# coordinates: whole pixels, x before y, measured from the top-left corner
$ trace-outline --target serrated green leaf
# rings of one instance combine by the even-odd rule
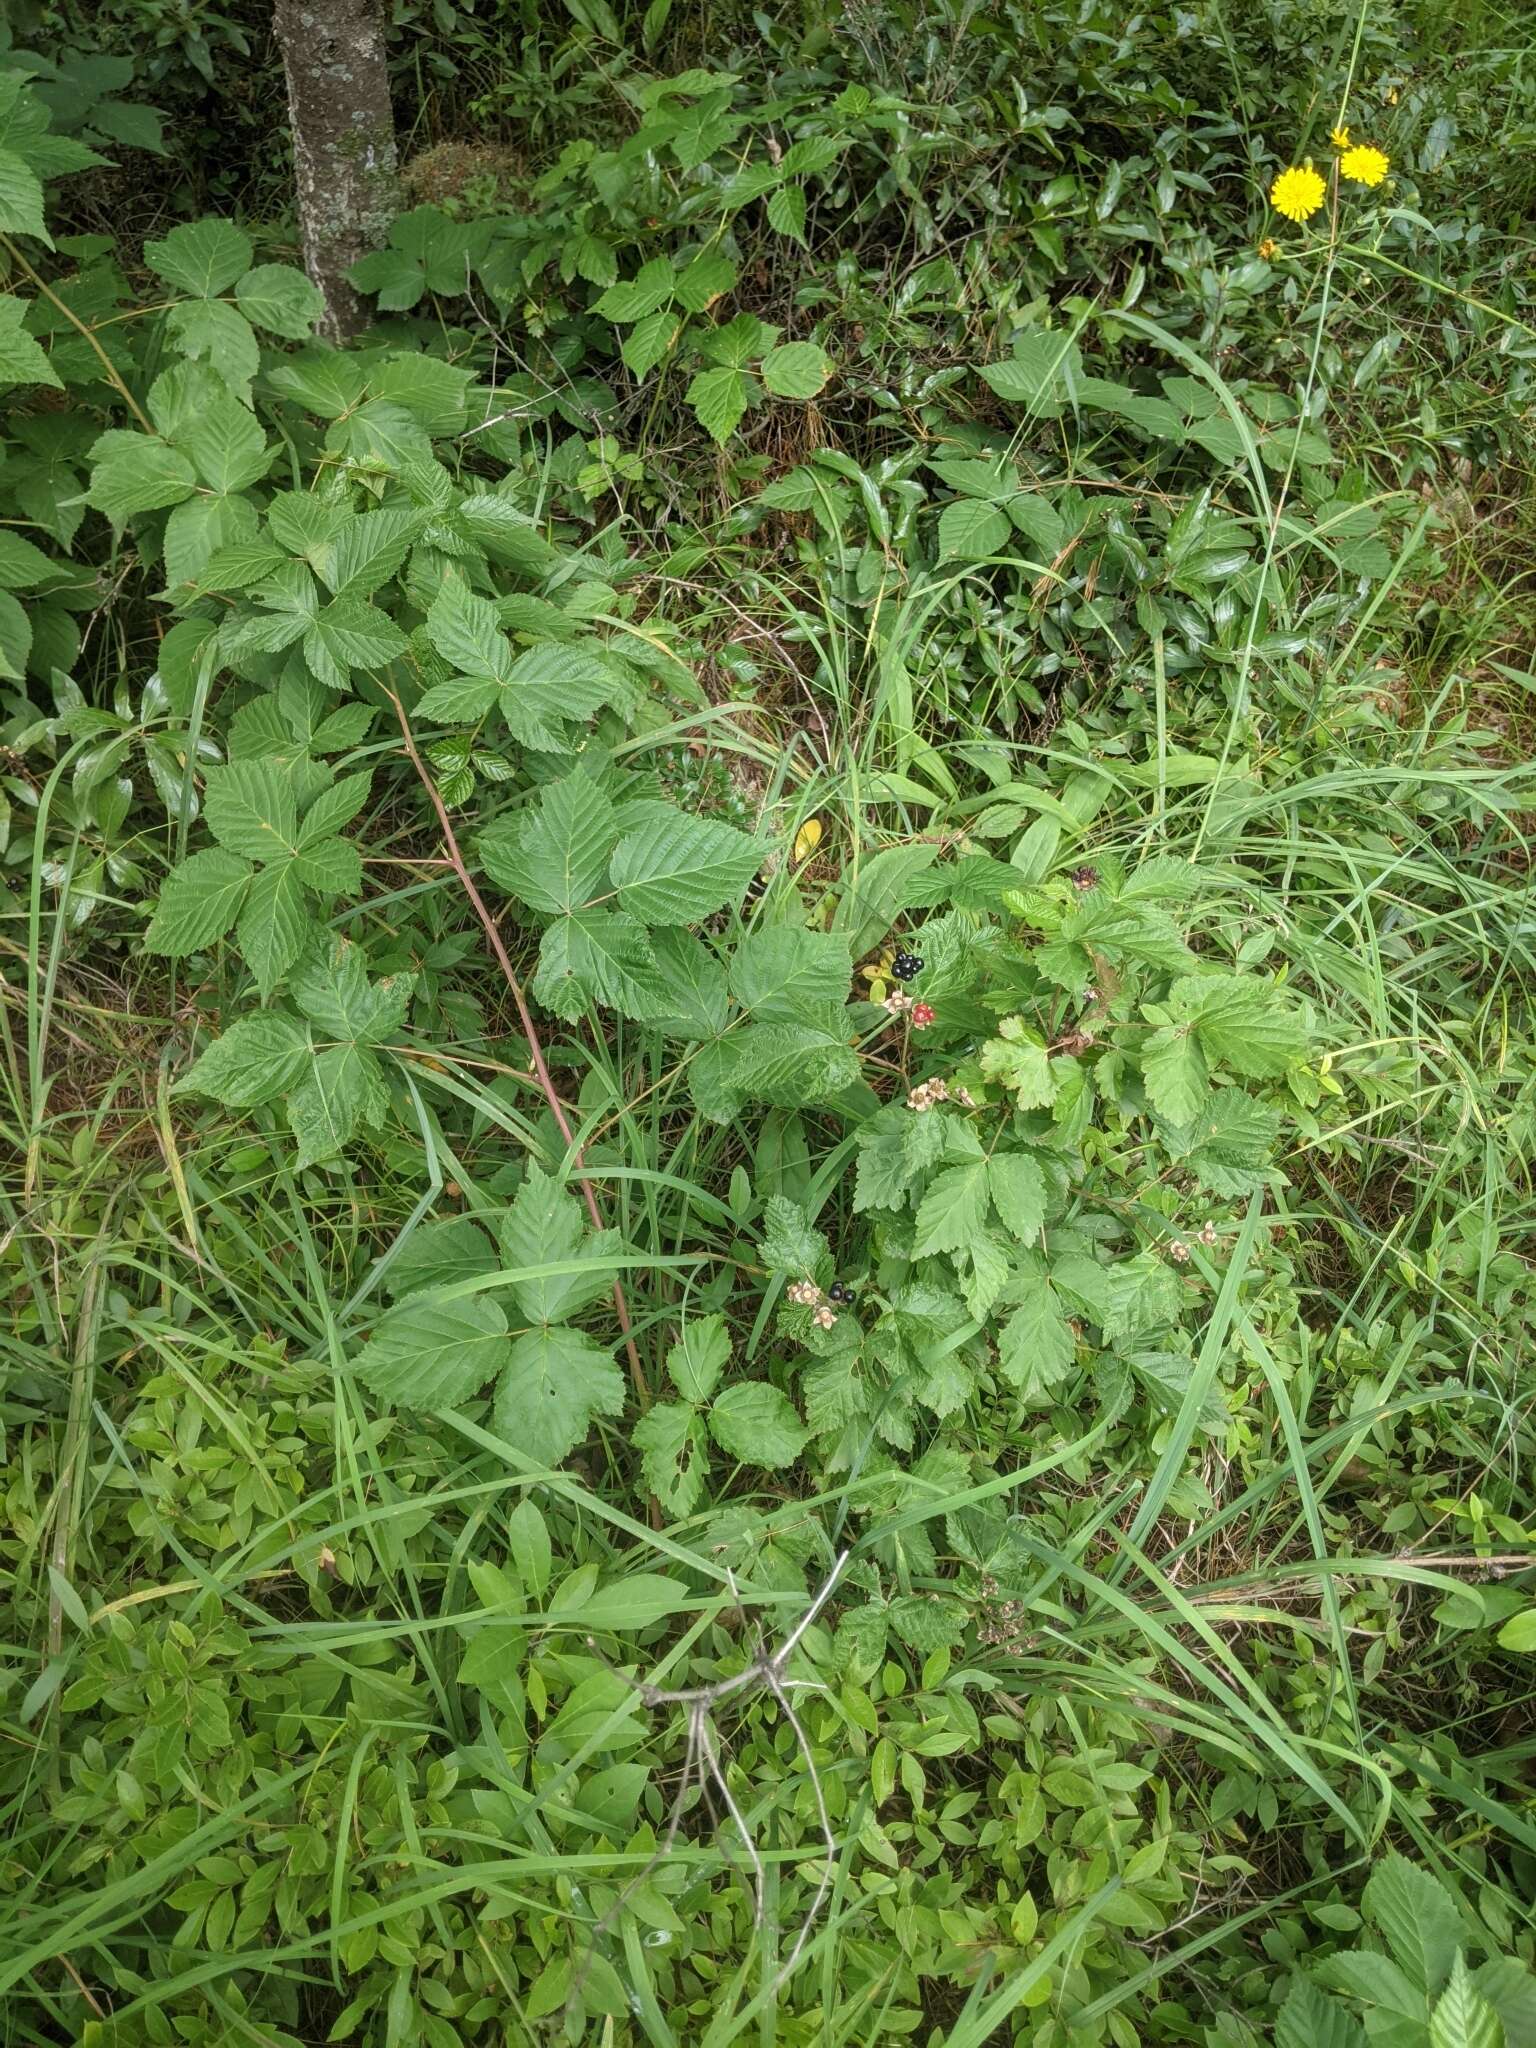
[[[423,518],[417,511],[403,508],[366,513],[339,526],[321,560],[313,561],[317,574],[338,599],[368,598],[401,569],[422,530]]]
[[[1420,1989],[1435,1993],[1446,1982],[1464,1938],[1461,1917],[1454,1900],[1442,1884],[1396,1852],[1390,1852],[1376,1864],[1361,1900],[1367,1915],[1384,1936],[1395,1958]]]
[[[355,596],[339,596],[318,613],[303,637],[304,656],[313,674],[330,689],[347,689],[353,670],[373,671],[382,668],[405,652],[407,639],[386,612]]]
[[[397,1299],[425,1289],[443,1289],[458,1281],[487,1276],[498,1269],[496,1250],[487,1233],[469,1217],[442,1218],[419,1227],[411,1233],[389,1263],[385,1283]]]
[[[411,974],[397,974],[371,982],[367,972],[366,956],[357,944],[338,934],[326,934],[306,955],[291,979],[292,999],[323,1035],[335,1040],[373,1045],[385,1042],[402,1030],[414,980]]]
[[[522,1315],[530,1322],[562,1323],[611,1291],[615,1268],[607,1262],[620,1250],[617,1232],[588,1233],[583,1207],[576,1195],[531,1162],[500,1229],[501,1250],[511,1270],[582,1261],[587,1271],[531,1277],[517,1281],[512,1289]]]
[[[634,377],[643,380],[669,352],[682,329],[683,319],[671,308],[663,308],[644,317],[636,323],[623,340],[621,354],[626,366]]]
[[[313,928],[306,911],[304,886],[289,859],[256,870],[237,921],[237,942],[263,996],[269,995],[302,953]]]
[[[623,837],[613,852],[610,877],[622,910],[646,924],[673,925],[697,922],[740,894],[761,863],[761,848],[750,836],[719,822],[677,812],[673,817],[651,819]]]
[[[729,439],[760,390],[756,380],[744,371],[733,367],[718,367],[696,373],[686,392],[687,403],[715,442],[722,445]]]
[[[728,976],[730,992],[739,1005],[761,1021],[788,1021],[804,1017],[811,1008],[847,1000],[852,974],[852,959],[847,939],[840,934],[814,931],[795,926],[758,927],[742,936],[729,959]]]
[[[1066,335],[1039,332],[1022,334],[1015,339],[1015,354],[1011,360],[981,367],[980,374],[995,393],[1007,401],[1025,406],[1034,417],[1053,418],[1060,412],[1060,395],[1063,385],[1081,375],[1081,356],[1075,344]]]
[[[989,1174],[986,1160],[971,1160],[937,1173],[919,1205],[914,1257],[923,1257],[935,1252],[960,1250],[983,1232],[989,1200]]]
[[[356,1375],[371,1392],[391,1404],[434,1412],[461,1404],[501,1370],[507,1357],[505,1313],[490,1295],[478,1294],[445,1301],[432,1296],[414,1295],[390,1311],[354,1364]]]
[[[562,914],[582,907],[602,890],[619,830],[610,800],[590,777],[577,773],[545,787],[535,808],[492,826],[480,840],[481,861],[494,882],[535,909]]]
[[[1044,1173],[1038,1162],[1025,1154],[994,1153],[988,1163],[988,1179],[993,1205],[1000,1221],[1011,1234],[1021,1240],[1029,1240],[1037,1236],[1044,1223],[1047,1193]]]
[[[164,238],[144,243],[144,258],[155,274],[174,286],[199,298],[213,298],[231,289],[251,267],[252,246],[248,237],[230,222],[215,217],[174,226]]]
[[[689,1067],[689,1087],[701,1112],[715,1120],[728,1120],[747,1100],[796,1109],[834,1099],[860,1080],[858,1052],[848,1043],[846,1032],[829,1019],[825,1024],[814,1021],[753,1024],[706,1045],[694,1057]]]
[[[1011,1091],[1020,1110],[1047,1107],[1054,1100],[1058,1084],[1044,1040],[1017,1018],[1007,1018],[1000,1024],[998,1037],[984,1042],[979,1059],[984,1076]]]
[[[217,847],[194,854],[166,877],[145,941],[147,951],[176,957],[200,949],[230,930],[244,901],[253,872],[248,862]]]
[[[979,560],[999,554],[1010,539],[1011,527],[1007,514],[999,507],[974,498],[959,498],[944,507],[938,522],[939,551],[941,559]]]
[[[211,562],[220,552],[253,540],[259,527],[255,509],[246,496],[200,492],[174,508],[168,516],[162,545],[167,586],[174,594],[180,586],[197,584]]]
[[[703,1421],[686,1402],[657,1402],[637,1420],[631,1432],[632,1441],[642,1454],[641,1467],[645,1483],[670,1518],[679,1520],[692,1512],[702,1494],[708,1465],[707,1439]]]
[[[10,149],[0,149],[0,230],[34,236],[51,248],[53,244],[46,230],[43,188],[38,178],[23,158]]]
[[[1300,1014],[1288,998],[1269,984],[1234,972],[1184,976],[1174,983],[1169,996],[1169,1006],[1190,1020],[1208,1059],[1252,1078],[1277,1078],[1308,1053],[1308,1039]]]
[[[558,1015],[573,1021],[583,1015],[589,1001],[606,1005],[641,1023],[666,1015],[666,992],[656,973],[654,956],[643,927],[634,918],[599,907],[585,909],[558,919],[545,933],[532,987],[535,998]]]
[[[713,1393],[730,1360],[731,1346],[728,1327],[722,1314],[686,1319],[678,1340],[668,1351],[666,1363],[668,1374],[682,1399],[697,1406],[703,1404]]]
[[[13,296],[0,294],[0,387],[22,384],[39,384],[61,389],[63,385],[43,348],[22,326],[26,311],[25,301]]]
[[[319,793],[305,811],[298,827],[298,846],[307,848],[331,837],[352,821],[368,799],[372,785],[372,770],[366,770],[358,774],[342,778]]]
[[[770,392],[781,398],[806,401],[817,397],[833,374],[834,365],[829,355],[817,344],[805,340],[781,344],[764,355],[760,368],[763,383]]]
[[[1298,1975],[1275,2021],[1275,2048],[1367,2048],[1367,2038],[1363,2029],[1346,2008],[1328,1996],[1306,1977]]]
[[[555,1467],[589,1434],[593,1415],[618,1416],[624,1408],[624,1377],[609,1355],[581,1331],[555,1326],[528,1332],[516,1340],[494,1401],[493,1420],[496,1430],[535,1463]]]
[[[48,582],[58,573],[55,565],[32,543],[19,534],[0,528],[0,590],[31,589]]]
[[[229,1107],[248,1108],[268,1101],[290,1089],[312,1057],[309,1032],[297,1018],[280,1011],[262,1011],[234,1022],[202,1054],[177,1084],[177,1091],[205,1095]]]
[[[324,301],[318,289],[303,272],[286,264],[260,265],[241,276],[235,286],[235,299],[246,318],[261,328],[291,340],[307,340],[323,312]]]
[[[221,300],[189,299],[171,308],[166,315],[166,332],[174,347],[190,358],[207,362],[234,393],[245,396],[260,367],[260,348],[250,324],[238,310]]]
[[[314,1058],[288,1099],[287,1118],[298,1142],[297,1166],[301,1169],[342,1152],[351,1140],[360,1123],[381,1123],[388,1104],[388,1094],[377,1058],[365,1048],[347,1044],[322,1049]]]
[[[1153,1032],[1143,1044],[1142,1071],[1147,1094],[1157,1114],[1176,1126],[1190,1126],[1200,1117],[1210,1095],[1206,1064],[1199,1042],[1188,1025],[1166,1025]]]
[[[788,1399],[768,1382],[739,1381],[726,1388],[714,1401],[709,1412],[709,1430],[721,1448],[742,1462],[775,1470],[795,1461],[808,1441],[808,1433]]]
[[[604,318],[625,325],[631,325],[670,304],[673,298],[676,274],[669,257],[658,257],[647,263],[634,279],[617,283],[607,288],[596,301],[593,310]]]
[[[769,195],[765,209],[768,221],[775,231],[803,244],[807,210],[807,201],[804,187],[797,183],[784,183]]]
[[[92,446],[89,502],[117,526],[138,514],[174,505],[189,497],[196,488],[197,474],[187,457],[153,436],[121,430],[108,430]]]
[[[501,686],[510,679],[513,661],[509,643],[501,630],[495,605],[473,593],[457,577],[446,580],[427,613],[426,630],[433,648],[459,672],[468,676],[490,678]]]
[[[290,773],[276,762],[263,760],[238,762],[208,769],[205,781],[205,818],[216,839],[229,851],[260,862],[288,859],[299,844],[296,800]]]
[[[276,451],[268,446],[264,431],[254,415],[236,399],[225,393],[215,402],[202,407],[195,418],[180,424],[174,436],[177,449],[190,459],[203,483],[214,491],[229,493],[246,489],[264,476]]]
[[[1463,1956],[1458,1952],[1446,1989],[1434,2006],[1429,2025],[1430,2048],[1505,2048],[1505,2029],[1495,2009],[1482,1997],[1474,1986]]]
[[[1022,1389],[1058,1386],[1073,1365],[1076,1353],[1075,1341],[1067,1313],[1047,1274],[1033,1266],[1010,1283],[1018,1305],[999,1334],[999,1366],[1010,1383]]]

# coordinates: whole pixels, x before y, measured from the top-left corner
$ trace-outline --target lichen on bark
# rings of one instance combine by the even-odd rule
[[[297,212],[305,267],[325,299],[321,333],[335,342],[352,338],[368,324],[368,305],[347,281],[347,272],[362,255],[383,242],[396,205],[398,165],[388,79],[382,0],[275,0],[274,21],[288,83]]]

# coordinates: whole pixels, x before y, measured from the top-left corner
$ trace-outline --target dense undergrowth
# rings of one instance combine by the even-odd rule
[[[408,206],[359,275],[380,317],[358,348],[324,350],[286,220],[261,22],[118,0],[17,25],[0,82],[3,440],[5,1235],[4,2039],[18,2043],[981,2042],[1519,2045],[1536,2042],[1530,1300],[1533,369],[1529,72],[1514,20],[1480,7],[795,10],[395,10]],[[1300,225],[1265,204],[1276,168],[1314,160],[1327,203]],[[1379,187],[1339,177],[1338,124],[1391,156]]]

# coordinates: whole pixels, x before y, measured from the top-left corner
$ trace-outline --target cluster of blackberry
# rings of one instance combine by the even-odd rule
[[[904,951],[896,954],[891,964],[891,971],[896,978],[903,982],[911,981],[921,972],[925,964],[922,958],[912,953]]]

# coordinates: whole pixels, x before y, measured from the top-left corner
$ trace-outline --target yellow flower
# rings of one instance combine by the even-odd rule
[[[1342,124],[1331,130],[1330,139],[1333,146],[1340,150],[1348,150],[1351,145],[1350,131],[1347,125]]]
[[[1257,252],[1259,257],[1266,261],[1272,260],[1278,253],[1280,247],[1273,238],[1265,237],[1259,242]]]
[[[1370,187],[1379,186],[1389,171],[1389,158],[1385,153],[1371,146],[1362,145],[1351,148],[1340,160],[1340,172],[1351,180]]]
[[[1319,209],[1324,201],[1326,190],[1324,181],[1308,160],[1303,168],[1290,167],[1278,174],[1271,187],[1270,200],[1275,209],[1294,221],[1302,223]]]

